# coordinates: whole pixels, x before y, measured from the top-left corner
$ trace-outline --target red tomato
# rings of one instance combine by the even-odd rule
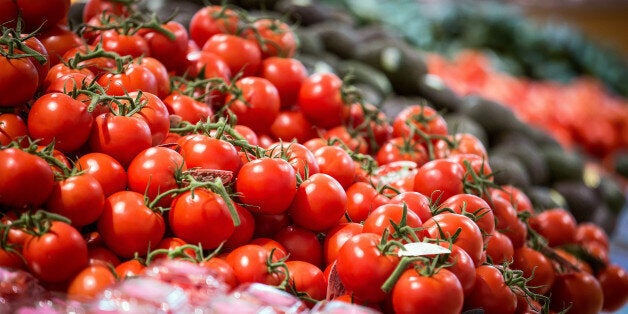
[[[168,75],[168,70],[163,63],[159,60],[155,58],[151,57],[143,57],[138,60],[139,64],[147,68],[155,77],[157,85],[157,92],[154,94],[161,99],[167,96],[170,92],[171,87],[169,73]]]
[[[547,240],[549,246],[553,247],[574,242],[577,228],[577,223],[573,215],[565,209],[561,208],[551,208],[531,217],[529,221],[531,228],[537,232]]]
[[[346,190],[347,200],[347,208],[346,213],[349,217],[350,221],[357,222],[363,222],[373,210],[378,207],[389,202],[388,198],[378,192],[371,184],[364,182],[356,182],[348,186],[350,187]]]
[[[151,129],[146,121],[136,116],[118,116],[111,114],[101,114],[95,118],[94,125],[89,140],[89,145],[92,151],[106,154],[116,159],[122,166],[126,167],[138,153],[152,146],[152,142]]]
[[[509,237],[501,232],[496,231],[489,237],[485,248],[487,257],[492,264],[496,265],[500,265],[507,261],[510,262],[514,259],[514,250],[513,245]]]
[[[510,202],[500,197],[489,199],[496,221],[496,230],[501,232],[507,236],[511,241],[512,245],[515,249],[524,245],[528,235],[526,224],[520,219],[518,217],[516,209],[512,206]]]
[[[32,99],[36,91],[39,84],[37,69],[28,58],[8,58],[2,55],[0,58],[0,81],[5,82],[0,85],[0,94],[4,96],[0,100],[0,108],[14,106],[22,105]],[[0,47],[4,50],[7,47]]]
[[[452,244],[446,241],[440,241],[438,244],[452,251],[448,254],[446,262],[450,264],[450,266],[445,267],[456,276],[460,282],[464,295],[468,296],[471,292],[475,283],[476,273],[476,266],[468,253],[455,244]]]
[[[291,220],[287,212],[279,214],[263,214],[253,213],[255,221],[255,228],[254,237],[258,238],[263,237],[269,238],[274,236],[279,230],[291,224]]]
[[[310,176],[319,173],[319,166],[313,153],[303,145],[296,142],[279,142],[270,145],[267,149],[267,156],[286,159],[293,167],[301,179],[306,179]]]
[[[399,240],[402,236],[418,242],[423,238],[424,234],[421,229],[422,225],[422,222],[418,216],[414,212],[407,210],[405,218],[406,220],[406,226],[408,226],[414,230],[413,234],[399,234],[392,224],[400,225],[402,218],[403,220],[404,208],[403,204],[383,204],[375,209],[364,221],[363,226],[363,232],[374,233],[382,236],[387,229],[390,239],[394,239]]]
[[[59,214],[71,220],[72,226],[79,228],[95,222],[101,214],[104,206],[105,196],[102,187],[96,178],[87,173],[83,173],[56,182],[50,196],[46,202],[46,208],[51,212]]]
[[[55,25],[59,22],[66,18],[71,4],[71,0],[58,0],[46,1],[44,4],[26,0],[16,0],[15,2],[19,10],[23,22],[23,26],[27,31],[31,31],[48,29]]]
[[[230,34],[235,34],[237,30],[240,17],[236,11],[228,7],[219,5],[208,5],[195,12],[190,21],[189,31],[191,39],[200,47],[202,47],[208,39],[217,34],[221,34],[225,33]]]
[[[296,173],[293,167],[286,161],[282,159],[263,157],[244,164],[238,173],[236,180],[235,189],[239,195],[239,199],[242,204],[253,213],[272,214],[277,214],[285,212],[293,201],[297,191]]]
[[[414,178],[414,190],[429,197],[434,204],[439,204],[448,198],[463,193],[463,180],[465,173],[464,168],[455,162],[444,159],[437,159],[426,163],[419,168]]]
[[[107,15],[120,16],[127,16],[130,12],[128,11],[132,8],[124,3],[110,0],[87,0],[83,8],[82,17],[83,17],[83,21],[87,21],[94,17],[97,17],[103,14]]]
[[[208,260],[203,261],[199,262],[199,265],[210,269],[215,272],[217,277],[227,284],[229,288],[235,288],[239,283],[236,277],[233,269],[229,263],[227,263],[225,259],[217,257],[213,257]]]
[[[344,244],[348,240],[355,235],[362,233],[363,229],[362,224],[354,222],[347,223],[341,223],[337,225],[331,229],[327,231],[326,236],[324,240],[323,247],[325,265],[329,265],[333,263],[337,258],[340,249]]]
[[[227,83],[230,81],[231,77],[238,73],[233,73],[223,58],[218,54],[207,51],[192,51],[185,56],[188,64],[187,73],[192,77],[197,77],[203,79],[220,79]]]
[[[428,197],[418,192],[412,191],[407,191],[398,194],[391,198],[389,203],[394,204],[406,204],[409,210],[413,212],[418,215],[422,222],[426,221],[432,217],[432,214],[430,205],[430,201]]]
[[[116,276],[120,279],[124,279],[130,277],[135,277],[143,274],[146,267],[146,265],[141,262],[137,259],[131,259],[121,263],[115,267]]]
[[[229,106],[229,110],[236,116],[238,123],[249,127],[258,133],[268,133],[272,124],[278,115],[281,106],[278,92],[275,86],[269,81],[260,77],[248,76],[240,79],[235,82],[235,86],[238,92],[228,94],[224,102]]]
[[[605,267],[597,274],[597,278],[601,286],[603,293],[603,311],[613,312],[618,310],[628,302],[628,272],[622,267],[616,264],[612,264]]]
[[[514,251],[514,259],[509,268],[521,270],[525,278],[530,278],[527,284],[531,291],[540,294],[544,294],[548,292],[552,286],[556,276],[553,266],[552,261],[540,252],[527,246],[523,246]]]
[[[262,58],[276,57],[291,58],[295,55],[297,48],[297,36],[288,24],[279,19],[271,18],[261,18],[254,21],[251,25],[252,29],[246,34],[249,39],[257,41],[258,44],[262,53]]]
[[[291,225],[283,228],[275,234],[274,239],[281,244],[289,255],[289,260],[295,260],[304,261],[312,264],[321,267],[323,260],[323,247],[315,232],[295,225]]]
[[[26,270],[26,266],[23,260],[19,254],[19,251],[10,251],[4,248],[0,248],[0,267],[11,269],[17,269]]]
[[[176,21],[170,21],[160,26],[174,35],[175,39],[170,39],[162,33],[158,31],[149,31],[142,35],[147,42],[150,52],[150,56],[160,61],[168,70],[182,75],[188,65],[186,57],[188,50],[188,43],[189,39],[188,32],[184,25]]]
[[[426,163],[430,160],[426,149],[418,142],[410,138],[397,137],[387,140],[379,149],[375,157],[378,165],[384,165],[392,162],[409,160],[415,162],[419,167]]]
[[[109,196],[115,192],[125,190],[127,186],[127,174],[123,166],[114,158],[104,153],[93,152],[80,156],[76,163],[76,167],[80,170],[93,176],[100,184],[103,190],[105,196]]]
[[[238,173],[242,165],[242,161],[234,145],[226,141],[221,140],[202,134],[192,134],[181,138],[176,142],[179,146],[179,152],[183,157],[188,168],[193,168],[210,169],[231,171],[234,175]]]
[[[438,239],[442,239],[446,240],[458,232],[460,233],[453,242],[468,253],[472,259],[475,265],[480,265],[483,251],[483,240],[481,230],[473,220],[461,214],[449,213],[443,213],[434,216],[423,223],[423,227],[430,237]]]
[[[609,248],[609,239],[604,229],[594,223],[590,222],[583,222],[578,224],[574,238],[575,243],[583,245],[590,242],[594,242],[599,244],[603,247],[607,249]]]
[[[490,193],[492,198],[501,197],[509,201],[516,210],[518,212],[526,211],[530,213],[534,213],[534,209],[531,201],[527,195],[520,189],[514,186],[510,185],[502,185],[501,188],[490,189]]]
[[[11,207],[20,208],[28,206],[38,206],[43,204],[49,197],[52,192],[54,183],[54,173],[50,166],[45,160],[40,157],[15,148],[9,148],[5,149],[0,149],[0,158],[3,162],[0,163],[0,191],[0,204]]]
[[[492,265],[481,265],[476,268],[476,280],[473,288],[469,296],[465,298],[465,309],[477,309],[482,308],[486,314],[494,314],[514,313],[517,305],[517,299],[516,295],[504,281],[504,277],[499,269]]]
[[[0,113],[0,145],[6,145],[13,141],[15,141],[22,137],[28,136],[28,129],[25,122],[19,115],[11,113]],[[19,141],[22,143],[23,139]]]
[[[115,267],[121,263],[119,258],[114,252],[107,248],[103,246],[98,245],[94,246],[90,246],[88,243],[88,250],[89,264],[92,265],[102,263],[108,264]]]
[[[95,264],[88,266],[78,273],[75,277],[70,280],[67,290],[68,295],[77,299],[86,301],[94,298],[103,291],[111,286],[117,281],[116,277],[110,268],[104,264]]]
[[[371,302],[378,302],[385,299],[388,295],[380,288],[383,284],[393,272],[399,262],[399,257],[395,254],[391,255],[387,255],[381,252],[378,246],[381,241],[381,236],[373,233],[362,233],[352,237],[346,241],[340,250],[336,262],[336,267],[339,278],[348,292],[352,292],[357,298]]]
[[[286,259],[288,256],[288,250],[279,242],[273,239],[269,238],[265,238],[256,238],[251,240],[249,244],[253,244],[261,246],[269,252],[273,252],[273,258],[276,258],[278,260]],[[302,231],[305,229],[299,228],[294,228],[286,226],[286,231],[289,231],[290,234],[294,231]],[[305,234],[304,232],[299,234]]]
[[[392,303],[395,313],[415,313],[424,311],[427,313],[460,313],[462,309],[464,299],[462,286],[454,274],[446,269],[441,269],[430,275],[422,275],[415,268],[410,268],[403,273],[394,286],[392,293]]]
[[[309,140],[315,138],[317,135],[315,130],[311,123],[306,119],[302,112],[298,111],[282,111],[277,116],[271,126],[270,129],[271,134],[276,138],[285,142],[290,142],[296,140],[296,142],[305,144]]]
[[[369,146],[364,137],[359,134],[349,131],[346,126],[340,125],[329,129],[323,134],[323,138],[330,142],[334,142],[338,141],[341,142],[334,145],[345,145],[348,150],[359,153],[363,154],[367,154],[369,150]]]
[[[319,166],[320,173],[323,173],[329,175],[338,181],[345,190],[354,182],[356,170],[355,171],[356,166],[351,157],[343,148],[336,146],[323,146],[315,151],[314,154],[316,161]]]
[[[213,111],[211,107],[206,104],[196,100],[189,96],[181,94],[177,92],[174,92],[164,98],[163,101],[171,115],[173,114],[181,117],[182,121],[186,121],[194,124],[200,121],[205,121],[213,115]]]
[[[123,71],[119,73],[107,71],[97,79],[98,84],[104,87],[108,95],[123,96],[130,92],[142,91],[143,92],[157,95],[159,91],[158,86],[157,79],[153,73],[149,68],[135,61],[126,65]]]
[[[495,229],[495,218],[492,210],[488,203],[483,199],[475,195],[463,193],[452,196],[448,198],[439,206],[439,210],[445,210],[449,209],[456,213],[465,215],[473,219],[480,229],[486,242],[491,234],[492,235]]]
[[[273,255],[272,259],[269,251],[261,246],[253,244],[246,244],[235,249],[227,255],[226,260],[234,270],[234,273],[239,283],[257,282],[272,285],[278,285],[284,278],[284,274],[275,270],[269,269],[268,263],[278,261],[274,254]]]
[[[293,287],[297,292],[306,294],[310,298],[314,300],[325,300],[327,289],[327,281],[321,269],[315,265],[302,261],[287,261],[286,265],[288,269],[289,277],[289,285]],[[314,304],[306,302],[307,305],[313,306]]]
[[[202,50],[216,54],[226,62],[232,74],[235,75],[239,73],[244,77],[255,75],[260,70],[262,59],[262,54],[260,49],[256,42],[239,36],[228,34],[216,34],[208,39],[202,46]]]
[[[551,296],[550,309],[556,311],[560,311],[569,308],[569,313],[579,314],[590,313],[599,313],[603,307],[604,298],[602,288],[598,280],[592,275],[586,272],[571,272],[558,274],[550,291]]]
[[[41,139],[40,145],[46,145],[55,140],[55,148],[67,153],[76,151],[87,142],[90,134],[94,119],[84,103],[62,93],[50,93],[42,96],[34,102],[29,113],[27,123],[30,135],[35,139]]]
[[[234,206],[240,219],[240,225],[236,227],[233,233],[226,241],[224,245],[226,249],[232,249],[246,244],[250,242],[253,237],[255,230],[255,219],[249,210],[238,204],[234,202]]]
[[[65,282],[70,279],[88,265],[88,252],[87,245],[78,230],[65,222],[57,221],[52,221],[48,232],[40,236],[32,236],[26,241],[22,250],[22,254],[27,263],[30,272],[38,279],[46,283],[60,283]]]
[[[347,206],[347,196],[345,191],[338,181],[326,174],[320,173],[312,175],[307,179],[301,183],[291,204],[288,211],[294,223],[300,226],[313,231],[323,231],[336,225],[342,216],[345,214]]]
[[[65,25],[58,24],[49,28],[43,32],[38,37],[48,53],[50,58],[50,65],[52,67],[60,62],[62,56],[69,50],[86,44],[83,39]]]
[[[164,236],[165,232],[165,223],[163,218],[160,213],[156,213],[144,204],[144,198],[143,194],[131,191],[121,191],[113,194],[106,198],[104,210],[97,222],[97,228],[105,244],[108,247],[119,256],[125,258],[130,258],[137,254],[140,256],[145,256],[151,246],[156,246]]]
[[[263,59],[260,72],[260,76],[268,80],[277,88],[280,97],[281,109],[288,109],[293,108],[296,104],[300,89],[303,82],[308,76],[308,71],[300,60],[293,58],[269,57]]]
[[[412,133],[415,139],[419,141],[425,141],[422,137],[412,131],[411,126],[428,135],[447,135],[447,124],[443,117],[434,109],[431,107],[423,105],[412,105],[405,108],[400,112],[398,113],[393,122],[393,136],[398,137],[409,137]]]
[[[329,72],[324,73],[314,73],[302,82],[297,101],[298,108],[303,114],[313,125],[328,129],[340,125],[349,113],[349,106],[343,102],[341,90],[343,82],[336,74]]]
[[[168,213],[169,223],[173,233],[178,237],[189,243],[196,244],[201,244],[204,249],[213,249],[218,247],[222,242],[227,240],[233,233],[235,229],[235,225],[228,208],[225,200],[217,194],[205,189],[200,188],[180,194],[172,201],[171,207]]]
[[[112,29],[101,31],[97,37],[91,42],[92,44],[101,43],[104,50],[114,52],[122,56],[130,56],[134,58],[137,58],[141,56],[150,56],[150,49],[146,40],[140,34],[127,34],[121,33],[117,30]]]

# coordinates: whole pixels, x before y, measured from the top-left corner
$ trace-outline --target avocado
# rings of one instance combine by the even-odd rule
[[[546,162],[549,172],[549,181],[554,182],[568,180],[582,180],[584,172],[584,159],[578,152],[570,151],[560,148],[542,148],[540,152]]]
[[[530,178],[530,183],[537,185],[542,185],[548,183],[549,171],[545,159],[540,155],[538,146],[533,141],[517,132],[511,131],[499,135],[495,140],[493,145],[489,150],[489,156],[496,154],[504,154],[517,159],[525,168]]]
[[[550,188],[545,186],[541,186],[533,185],[524,190],[526,195],[527,195],[536,211],[538,212],[554,208],[562,208],[569,209],[564,198],[560,193]]]
[[[318,1],[314,0],[305,1],[295,0],[280,0],[274,5],[274,10],[288,17],[291,22],[303,26],[307,26],[311,25],[332,19],[334,16],[334,12],[333,8]]]
[[[589,187],[581,180],[562,180],[564,181],[555,182],[552,187],[562,195],[565,199],[571,212],[578,222],[591,221],[595,209],[598,205],[603,203],[599,196],[593,188]]]
[[[447,112],[459,112],[463,105],[463,101],[461,97],[452,90],[437,76],[430,74],[426,74],[418,81],[418,95],[427,99],[439,110]]]
[[[494,182],[499,185],[512,185],[519,188],[524,189],[530,186],[530,177],[524,165],[515,157],[505,154],[494,154],[489,156],[489,164],[494,175]]]
[[[465,115],[458,113],[444,113],[443,117],[447,123],[449,134],[458,133],[468,133],[473,135],[477,137],[487,149],[489,147],[488,138],[486,133],[482,126],[474,120],[470,118]]]
[[[475,95],[463,97],[464,106],[462,106],[461,111],[480,124],[486,131],[490,139],[495,137],[504,132],[519,129],[522,122],[517,118],[512,110],[504,105],[494,101]]]
[[[393,93],[392,85],[386,76],[377,69],[359,61],[353,60],[341,60],[338,65],[338,74],[343,78],[351,74],[349,83],[352,84],[361,83],[365,85],[369,85],[372,89],[376,91],[384,98]]]
[[[626,178],[628,178],[628,151],[621,151],[616,154],[615,159],[615,171],[620,175]]]
[[[626,196],[622,190],[619,184],[614,179],[607,175],[601,175],[599,184],[596,188],[596,191],[605,204],[611,212],[616,214],[620,213],[626,204]]]

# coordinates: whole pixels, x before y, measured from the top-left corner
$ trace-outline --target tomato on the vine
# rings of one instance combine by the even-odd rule
[[[411,267],[403,273],[394,286],[392,293],[392,303],[395,313],[415,313],[424,311],[427,313],[460,313],[463,307],[463,301],[464,299],[462,286],[455,275],[445,268],[437,270],[433,274],[425,275],[419,273],[419,270]]]
[[[0,160],[4,160],[0,165],[0,171],[3,175],[0,178],[0,204],[16,208],[20,208],[28,206],[38,206],[43,204],[49,197],[52,192],[54,183],[54,174],[52,169],[48,163],[40,157],[21,150],[17,148],[8,148],[6,149],[0,149]]]
[[[345,214],[347,206],[347,196],[345,191],[338,181],[329,175],[321,173],[317,173],[312,175],[301,183],[298,188],[288,211],[294,223],[298,225],[313,231],[324,231],[336,225],[342,216]]]
[[[259,159],[253,160],[244,164],[238,173],[236,178],[235,189],[242,204],[253,213],[272,214],[277,214],[285,212],[292,202],[297,192],[296,170],[286,161],[282,159],[264,157]]]

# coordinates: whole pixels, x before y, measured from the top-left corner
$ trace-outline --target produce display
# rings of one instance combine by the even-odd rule
[[[595,313],[619,310],[628,300],[628,272],[610,260],[609,235],[626,200],[618,174],[599,165],[592,155],[524,121],[525,114],[500,103],[508,99],[467,92],[472,81],[456,76],[455,64],[418,48],[381,23],[362,23],[347,11],[317,1],[236,1],[228,4],[191,1],[140,2],[124,0],[91,0],[81,3],[58,0],[42,2],[0,1],[0,232],[0,312],[14,313],[440,313]],[[480,66],[483,57],[471,54],[484,77],[505,79]]]

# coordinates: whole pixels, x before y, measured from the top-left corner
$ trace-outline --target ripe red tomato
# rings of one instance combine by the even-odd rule
[[[481,265],[476,268],[476,280],[473,288],[470,294],[465,299],[465,309],[477,309],[482,308],[486,314],[493,314],[514,313],[517,305],[517,299],[516,295],[504,281],[504,277],[499,269],[492,265]]]
[[[311,123],[316,126],[327,129],[340,125],[349,113],[349,106],[345,104],[341,94],[342,81],[336,74],[329,72],[324,73],[314,73],[302,82],[297,101],[298,108]]]
[[[377,302],[385,300],[388,295],[380,288],[383,284],[393,272],[399,262],[399,258],[396,254],[388,255],[382,253],[378,246],[381,241],[381,236],[373,233],[362,233],[352,237],[346,241],[340,250],[336,262],[336,270],[341,281],[348,292],[352,292],[357,298],[371,302]]]
[[[92,152],[79,157],[76,163],[76,167],[80,170],[93,176],[100,184],[103,190],[105,196],[109,196],[115,192],[125,190],[127,186],[127,174],[123,166],[114,158],[107,154],[96,152]]]
[[[492,235],[488,237],[488,241],[486,245],[486,252],[487,258],[490,258],[490,262],[495,265],[500,265],[507,261],[509,262],[513,260],[514,256],[514,250],[513,245],[509,237],[498,231],[494,231]]]
[[[43,31],[38,37],[46,49],[50,58],[50,63],[51,67],[59,63],[61,59],[60,56],[62,56],[69,50],[86,44],[84,40],[66,26],[61,24],[57,24]]]
[[[49,93],[38,98],[33,104],[29,113],[27,123],[30,135],[35,139],[41,139],[40,145],[46,145],[55,140],[55,148],[67,153],[76,151],[87,142],[89,137],[94,120],[93,116],[87,109],[87,105],[63,93]]]
[[[598,244],[607,249],[609,248],[609,239],[607,234],[605,230],[598,225],[594,223],[590,222],[582,222],[577,225],[576,233],[574,237],[574,242],[583,245],[587,243],[592,242],[598,243]]]
[[[363,222],[373,210],[378,207],[389,202],[388,198],[377,191],[373,185],[365,182],[356,182],[348,186],[350,187],[346,190],[347,200],[347,208],[346,212],[351,222]]]
[[[134,58],[137,58],[141,56],[150,56],[150,49],[146,40],[140,35],[136,33],[134,34],[124,34],[115,29],[100,31],[98,35],[90,44],[101,43],[104,51],[111,51],[123,56],[130,56]]]
[[[268,262],[275,262],[278,260],[274,254],[271,259],[270,253],[267,249],[261,246],[253,244],[246,244],[235,249],[227,255],[226,260],[233,269],[236,277],[239,283],[243,283],[256,282],[271,285],[278,285],[284,279],[285,275],[284,273],[269,269]]]
[[[447,135],[448,133],[447,124],[443,117],[433,108],[425,105],[412,105],[405,108],[397,114],[392,123],[393,131],[393,136],[398,137],[409,137],[413,132],[411,126],[428,135]],[[413,136],[417,141],[425,141],[422,137],[415,133]]]
[[[480,265],[483,253],[483,240],[481,230],[473,220],[461,214],[449,213],[443,213],[434,216],[423,223],[423,227],[430,237],[438,239],[442,239],[446,240],[458,232],[460,233],[453,242],[468,253],[472,259],[475,265]]]
[[[173,71],[175,73],[182,74],[188,66],[186,56],[188,52],[188,45],[189,37],[188,32],[184,25],[176,21],[168,21],[167,23],[160,25],[166,30],[170,32],[174,35],[175,39],[170,39],[162,33],[158,31],[154,31],[150,30],[142,35],[148,45],[150,52],[150,56],[160,61],[169,71]]]
[[[67,223],[59,221],[52,221],[48,232],[40,236],[32,236],[26,241],[22,250],[22,254],[27,263],[30,272],[38,279],[46,283],[61,283],[70,279],[88,265],[88,251],[86,242],[82,237],[79,231]]]
[[[275,120],[279,112],[281,104],[278,92],[275,86],[269,81],[263,78],[254,76],[248,76],[240,79],[235,82],[235,86],[238,92],[228,94],[224,102],[229,106],[229,110],[236,116],[238,124],[244,125],[249,127],[257,133],[266,134],[270,132],[270,127]]]
[[[179,152],[183,157],[188,168],[213,169],[231,171],[234,175],[238,173],[242,165],[242,161],[234,145],[226,141],[221,140],[202,134],[192,134],[182,137],[177,140],[179,147]]]
[[[412,191],[407,191],[398,194],[391,198],[389,203],[394,204],[406,204],[409,210],[417,214],[423,223],[432,217],[432,214],[430,205],[430,201],[428,197],[418,192]]]
[[[628,302],[628,272],[622,267],[616,264],[612,264],[605,267],[597,274],[597,278],[601,286],[603,293],[603,311],[613,312],[619,309]]]
[[[231,34],[216,34],[208,39],[202,46],[202,50],[213,53],[219,56],[222,60],[226,62],[232,74],[235,75],[239,73],[244,77],[255,75],[260,70],[262,59],[262,53],[255,41]]]
[[[302,179],[306,179],[310,176],[319,173],[319,167],[313,152],[303,145],[297,142],[285,142],[272,143],[267,149],[266,153],[269,157],[282,158],[286,159],[294,168],[297,173]]]
[[[79,228],[95,222],[101,214],[104,206],[105,196],[102,188],[98,180],[88,173],[83,173],[69,177],[60,181],[56,181],[51,194],[46,203],[46,207],[48,211],[59,214],[71,220],[72,226]]]
[[[421,166],[414,177],[414,190],[429,197],[434,204],[439,204],[448,198],[463,193],[463,180],[465,173],[464,168],[456,162],[444,159],[437,159],[428,162]]]
[[[235,275],[234,271],[230,264],[223,258],[215,257],[210,258],[210,259],[199,262],[199,265],[210,269],[215,272],[217,277],[223,281],[230,288],[235,288],[239,284],[238,280]]]
[[[313,126],[305,117],[301,111],[281,111],[274,120],[270,128],[271,134],[276,138],[285,142],[290,142],[296,140],[296,142],[305,144],[309,140],[314,138],[317,136],[316,131]]]
[[[587,313],[599,313],[603,307],[603,290],[598,280],[592,275],[586,272],[574,272],[557,274],[553,285],[550,291],[551,296],[550,309],[556,311],[560,311],[569,308],[569,313],[582,314]]]
[[[89,145],[92,151],[107,154],[114,158],[124,167],[128,166],[134,157],[140,152],[152,146],[152,142],[151,129],[146,121],[136,116],[119,116],[111,114],[101,114],[95,118],[91,134],[89,140]]]
[[[277,88],[280,97],[281,109],[288,109],[293,108],[296,104],[300,89],[303,82],[308,76],[308,71],[301,61],[295,58],[273,57],[269,57],[263,59],[259,75],[268,80]]]
[[[489,200],[489,204],[491,204],[496,221],[496,230],[506,235],[511,241],[512,245],[515,249],[524,245],[528,234],[526,225],[522,220],[518,218],[517,211],[511,204],[509,201],[500,197],[496,197]]]
[[[253,237],[255,230],[255,219],[251,212],[242,206],[234,202],[234,206],[238,215],[240,219],[240,225],[235,227],[235,229],[231,236],[225,241],[224,246],[227,249],[232,249],[246,244],[250,242]]]
[[[23,22],[23,26],[26,31],[31,31],[48,29],[56,24],[66,18],[71,4],[71,0],[60,0],[46,1],[44,4],[26,0],[16,0],[15,2],[19,10]]]
[[[321,173],[317,173],[312,175],[300,184],[293,200],[288,209],[288,212],[295,224],[313,231],[324,231],[336,225],[342,216],[345,214],[347,206],[347,196],[345,191],[338,181],[329,175]]]
[[[121,191],[113,194],[106,198],[103,212],[97,222],[97,228],[105,244],[109,248],[119,256],[125,258],[132,258],[136,253],[140,256],[145,256],[151,246],[156,246],[164,236],[166,230],[164,219],[160,213],[156,213],[145,205],[143,194],[131,191]]]
[[[137,259],[130,259],[121,263],[115,267],[116,276],[120,279],[125,279],[129,277],[135,277],[143,274],[146,267],[147,266]]]
[[[6,145],[13,141],[17,140],[22,137],[26,137],[28,134],[28,129],[24,120],[19,115],[11,113],[2,113],[0,116],[0,145]],[[23,139],[19,141],[22,143]]]
[[[116,277],[110,268],[106,264],[103,263],[99,264],[94,264],[86,267],[78,273],[75,277],[70,280],[67,290],[69,296],[82,300],[91,300],[106,289],[113,285],[117,281]]]
[[[274,239],[282,245],[289,257],[289,260],[295,260],[304,261],[322,268],[323,260],[323,247],[315,232],[295,225],[290,225],[281,229],[274,235]]]
[[[445,267],[455,275],[461,284],[464,296],[468,296],[471,292],[475,283],[476,273],[476,266],[468,253],[458,246],[458,245],[450,243],[446,241],[442,241],[437,244],[443,247],[450,249],[452,252],[448,254],[446,262],[450,264],[450,266]]]
[[[565,209],[561,208],[551,208],[531,217],[529,221],[531,228],[537,232],[547,240],[549,246],[553,247],[574,242],[577,228],[577,223],[573,215]]]
[[[272,214],[277,214],[285,212],[293,201],[297,191],[296,173],[293,167],[286,161],[282,159],[264,157],[259,159],[253,160],[244,164],[238,173],[236,180],[235,189],[242,204],[253,213]]]
[[[177,92],[173,92],[164,98],[163,101],[167,108],[169,113],[181,117],[182,121],[186,121],[194,124],[200,121],[205,121],[214,114],[211,107],[206,104],[196,100],[189,96],[181,94]]]
[[[355,235],[362,233],[363,229],[362,224],[355,222],[349,222],[347,223],[341,223],[327,231],[326,236],[323,243],[323,249],[324,255],[325,265],[329,265],[333,263],[337,258],[340,249],[344,244],[348,240]]]
[[[26,152],[16,148],[8,148],[6,149],[0,149],[0,158],[3,162],[0,165],[0,193],[0,204],[11,207],[18,208],[29,206],[38,206],[43,204],[49,197],[53,189],[54,181],[54,174],[52,169],[48,163],[40,157]]]
[[[355,180],[356,167],[350,155],[342,148],[338,146],[323,146],[315,151],[314,154],[316,161],[319,166],[320,173],[323,173],[329,175],[338,181],[344,189],[347,189]]]
[[[289,283],[298,293],[305,293],[310,298],[314,300],[324,300],[326,296],[327,286],[327,280],[324,275],[322,270],[317,266],[307,262],[301,261],[287,261],[286,265],[288,269],[289,277]],[[313,303],[306,302],[307,305],[313,306]]]
[[[551,288],[556,276],[553,266],[552,261],[540,252],[527,246],[523,246],[514,251],[514,258],[510,268],[520,270],[523,272],[523,276],[530,279],[527,284],[531,291],[541,294],[547,293]]]
[[[429,161],[428,151],[418,142],[411,138],[395,137],[384,142],[377,152],[376,159],[378,165],[384,165],[392,162],[409,160],[415,162],[419,168],[420,167]]]
[[[409,210],[406,211],[406,225],[415,230],[412,234],[397,234],[396,230],[393,227],[393,223],[399,225],[403,217],[404,209],[403,204],[384,204],[374,209],[363,222],[363,232],[374,233],[382,236],[387,229],[389,235],[389,239],[394,239],[399,240],[400,237],[405,236],[410,239],[415,239],[422,240],[425,234],[422,230],[422,222],[418,216],[413,212]]]
[[[323,134],[323,138],[330,142],[334,141],[334,142],[338,141],[342,142],[334,145],[341,145],[341,143],[346,146],[348,150],[359,153],[363,154],[367,154],[369,151],[369,146],[365,138],[357,132],[351,131],[344,125],[340,125],[329,129]]]
[[[85,2],[82,14],[83,21],[87,21],[94,17],[98,17],[103,14],[107,15],[120,16],[128,16],[129,12],[133,7],[120,2],[109,0],[89,0]]]
[[[392,293],[392,303],[395,313],[415,313],[424,311],[427,313],[460,313],[463,307],[463,303],[464,299],[462,286],[455,275],[445,268],[441,269],[430,275],[422,275],[415,268],[410,268],[403,273],[394,286]]]
[[[29,100],[33,98],[39,84],[37,69],[28,58],[8,58],[4,56],[0,56],[0,81],[6,82],[0,85],[0,94],[4,96],[0,100],[0,108],[5,107],[16,106],[26,104]],[[1,48],[6,50],[6,47]]]
[[[217,34],[235,34],[237,30],[240,19],[239,13],[231,8],[219,5],[208,5],[195,12],[190,21],[189,31],[191,39],[200,47],[202,47],[208,39]]]
[[[251,25],[251,30],[245,34],[249,39],[254,40],[258,43],[263,59],[274,57],[291,58],[295,55],[297,48],[297,37],[290,25],[280,19],[270,18],[261,18],[254,21]]]
[[[480,229],[486,242],[491,234],[492,235],[495,229],[495,218],[492,210],[488,203],[483,199],[472,194],[463,193],[452,196],[448,198],[442,203],[440,204],[439,209],[444,210],[449,209],[456,213],[465,215],[473,219]]]

